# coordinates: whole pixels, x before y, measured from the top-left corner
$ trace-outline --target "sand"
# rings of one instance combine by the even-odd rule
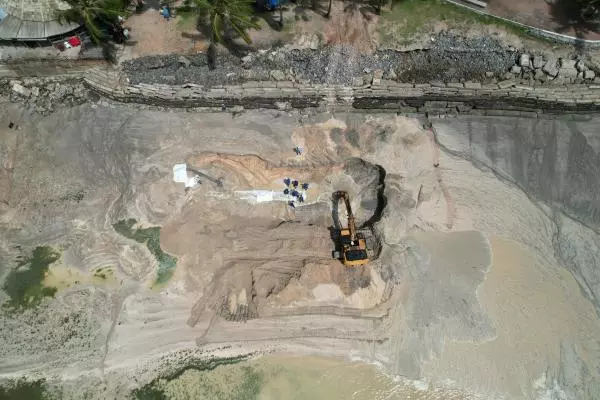
[[[583,359],[579,361],[590,368],[589,362],[594,362],[600,355],[594,333],[600,331],[600,325],[591,303],[582,296],[573,277],[563,269],[545,264],[542,260],[517,243],[503,238],[490,237],[493,256],[492,266],[478,292],[478,296],[492,322],[496,333],[492,338],[475,346],[468,342],[447,343],[440,359],[430,363],[427,369],[436,375],[440,372],[463,385],[478,386],[488,394],[497,395],[507,390],[511,398],[528,398],[543,394],[545,387],[550,388],[559,371],[561,360],[561,347],[565,342],[576,346]],[[533,383],[541,378],[549,380],[536,389]],[[568,365],[569,369],[579,369],[580,365]]]
[[[16,259],[42,244],[61,250],[61,263],[53,266],[46,282],[61,289],[37,310],[18,315],[0,314],[0,333],[0,378],[43,375],[65,386],[65,399],[85,390],[90,398],[121,397],[194,356],[201,359],[266,353],[350,358],[380,365],[380,373],[412,379],[440,391],[418,393],[393,391],[395,386],[368,366],[329,360],[295,359],[261,388],[263,399],[296,390],[315,375],[331,373],[331,381],[348,375],[344,386],[325,386],[300,394],[315,397],[337,393],[348,396],[413,396],[427,398],[535,398],[549,391],[564,392],[568,398],[594,398],[600,360],[595,343],[600,342],[599,318],[579,287],[593,287],[593,273],[573,275],[562,266],[561,254],[570,254],[568,267],[573,271],[592,260],[593,230],[572,219],[557,233],[557,218],[548,206],[494,170],[465,157],[463,133],[437,122],[433,133],[424,131],[416,119],[390,115],[310,114],[258,111],[238,115],[150,110],[121,105],[87,104],[40,117],[4,102],[0,106],[0,153],[4,159],[1,186],[6,189],[0,211],[0,277],[16,266]],[[331,258],[332,191],[348,190],[357,221],[367,237],[372,258],[367,268],[352,271]],[[119,234],[112,225],[126,218],[135,218],[140,228],[158,227],[159,250],[177,259],[174,275],[167,282],[155,283],[161,261],[149,241],[136,241]],[[310,181],[309,201],[292,209],[283,201],[253,203],[237,195],[242,191],[282,191],[285,176]],[[183,161],[205,175],[201,185],[188,191],[172,180],[172,166]],[[110,279],[99,281],[94,276],[99,267],[112,270]],[[21,131],[6,129],[11,119],[23,126]],[[292,149],[300,143],[306,151],[297,157]],[[256,369],[273,370],[268,361]],[[482,120],[482,124],[497,124],[503,121]],[[573,125],[583,131],[592,125]],[[555,249],[558,236],[562,253]]]

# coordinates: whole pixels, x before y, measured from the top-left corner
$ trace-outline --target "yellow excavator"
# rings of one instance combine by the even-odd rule
[[[369,256],[367,251],[366,240],[356,229],[355,220],[351,207],[348,193],[344,191],[336,191],[333,196],[334,205],[337,207],[341,198],[344,201],[348,216],[348,228],[341,227],[339,238],[340,243],[339,250],[333,251],[333,257],[341,260],[343,264],[349,267],[363,265],[369,263]]]

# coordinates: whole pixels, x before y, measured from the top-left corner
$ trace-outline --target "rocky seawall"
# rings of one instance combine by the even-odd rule
[[[150,56],[127,61],[117,67],[97,66],[82,72],[83,82],[74,78],[14,79],[4,84],[13,101],[32,103],[38,112],[46,113],[57,107],[85,101],[93,93],[121,102],[184,108],[206,108],[225,111],[264,108],[282,109],[301,108],[319,108],[323,110],[382,110],[404,113],[426,113],[433,115],[475,114],[480,115],[538,116],[542,114],[568,114],[597,112],[600,108],[600,68],[584,56],[559,58],[555,54],[517,50],[488,37],[462,38],[439,33],[428,50],[401,52],[388,50],[365,54],[349,47],[335,46],[313,49],[297,49],[281,48],[251,53],[241,58],[225,55],[218,56],[216,70],[209,69],[206,54]]]
[[[560,85],[571,83],[600,83],[596,77],[600,71],[599,67],[583,56],[572,58],[559,58],[555,54],[521,50],[505,46],[498,41],[487,37],[461,38],[444,33],[432,38],[433,42],[430,49],[403,52],[387,50],[366,54],[346,46],[332,46],[315,49],[292,49],[282,48],[251,53],[241,58],[225,55],[219,56],[214,70],[209,69],[206,54],[202,53],[187,56],[173,55],[144,57],[122,63],[123,69],[131,84],[162,84],[173,85],[196,84],[207,88],[226,85],[235,85],[251,81],[290,81],[302,84],[316,84],[358,86],[379,80],[387,80],[405,83],[420,84],[435,82],[460,83],[471,81],[489,84],[511,79],[521,84]]]

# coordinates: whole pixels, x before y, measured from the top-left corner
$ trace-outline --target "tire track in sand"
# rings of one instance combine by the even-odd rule
[[[446,209],[447,219],[446,226],[448,229],[452,229],[456,216],[456,208],[450,192],[442,179],[442,174],[439,168],[440,151],[435,132],[432,125],[426,129],[427,135],[431,142],[433,152],[432,157],[433,165],[435,169],[436,179],[442,191],[446,204]]]

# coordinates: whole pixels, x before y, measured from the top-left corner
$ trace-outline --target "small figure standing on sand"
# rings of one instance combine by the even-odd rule
[[[160,10],[160,14],[164,17],[165,21],[166,19],[168,22],[171,17],[171,10],[169,5],[167,4],[163,6],[162,6]]]
[[[297,147],[293,147],[295,148],[293,149],[297,156],[301,155],[303,151],[303,149],[299,146],[295,146]]]

